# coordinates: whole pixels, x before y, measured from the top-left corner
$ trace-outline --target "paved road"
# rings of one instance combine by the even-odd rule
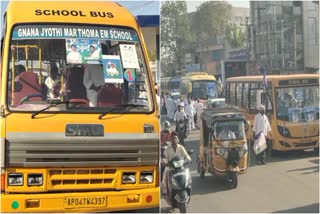
[[[199,153],[199,130],[190,133],[186,142],[186,147],[194,149],[192,157],[193,162],[190,166],[192,171],[193,186],[192,187],[192,196],[188,211],[201,213],[210,212],[234,212],[238,213],[245,212],[285,212],[289,213],[302,212],[304,213],[313,212],[319,213],[319,157],[314,156],[313,151],[282,153],[276,155],[268,159],[268,165],[255,165],[254,158],[251,159],[250,166],[246,174],[239,176],[238,189],[229,189],[225,184],[223,179],[207,174],[203,181],[201,180],[197,172],[196,160]],[[180,212],[176,209],[172,210],[162,198],[161,203],[161,212]]]

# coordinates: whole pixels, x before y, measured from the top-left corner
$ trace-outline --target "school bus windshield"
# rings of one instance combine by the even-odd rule
[[[319,90],[318,86],[306,86],[302,87],[300,86],[298,87],[293,87],[279,88],[275,89],[277,97],[276,98],[276,105],[277,119],[292,122],[308,122],[312,121],[319,120]]]
[[[38,111],[54,103],[65,102],[67,105],[57,105],[53,108],[49,108],[45,111],[74,111],[97,112],[105,111],[127,105],[133,104],[134,108],[124,108],[120,111],[150,112],[153,108],[150,86],[148,81],[146,64],[137,34],[134,30],[127,28],[67,25],[20,25],[15,27],[12,33],[7,89],[7,103],[11,111]]]
[[[217,98],[218,97],[217,92],[216,82],[212,80],[213,81],[207,80],[203,80],[199,81],[193,81],[192,84],[192,97],[203,99]]]

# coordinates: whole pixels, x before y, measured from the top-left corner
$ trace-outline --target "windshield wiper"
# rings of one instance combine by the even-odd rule
[[[64,104],[68,104],[71,102],[69,101],[59,101],[61,102],[54,103],[36,112],[32,113],[31,118],[34,119],[36,115],[37,115],[45,111],[46,110],[59,105]],[[80,104],[82,104],[85,102],[72,102],[70,103],[74,103],[78,104],[76,103]]]
[[[106,115],[112,112],[125,108],[129,107],[129,109],[135,108],[138,107],[146,107],[145,105],[135,104],[119,104],[121,105],[116,105],[113,107],[117,107],[109,111],[101,113],[98,118],[101,119]]]

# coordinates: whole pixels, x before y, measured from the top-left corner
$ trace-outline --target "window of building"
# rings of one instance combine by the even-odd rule
[[[307,35],[309,35],[309,44],[317,44],[316,37],[317,37],[316,22],[317,24],[316,19],[315,17],[309,17],[308,20],[308,26],[310,31],[309,32]]]

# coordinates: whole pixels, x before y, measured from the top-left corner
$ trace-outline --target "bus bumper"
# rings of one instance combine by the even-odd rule
[[[30,194],[1,194],[1,212],[43,212],[104,212],[143,209],[159,207],[159,197],[160,191],[158,186],[157,188],[117,191],[86,192],[66,193],[52,193]]]

